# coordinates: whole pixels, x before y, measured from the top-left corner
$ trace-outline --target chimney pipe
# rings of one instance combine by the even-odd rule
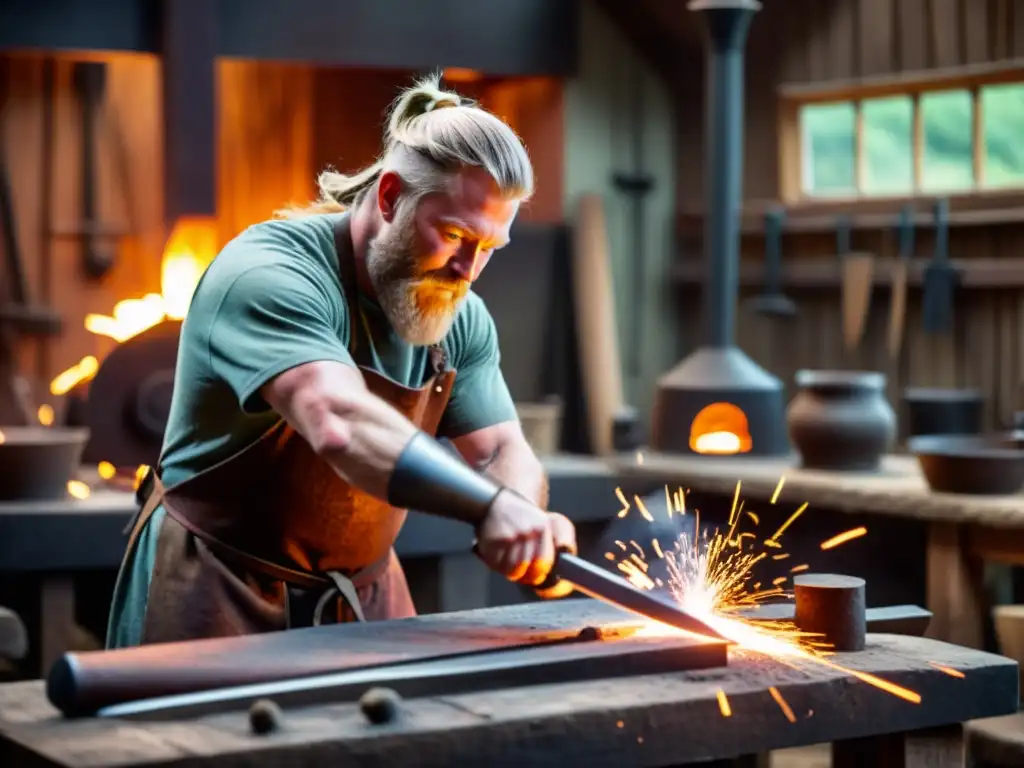
[[[762,6],[757,0],[692,0],[687,8],[703,17],[709,54],[707,64],[705,146],[706,151],[705,186],[704,258],[707,276],[703,304],[705,345],[711,347],[722,348],[734,346],[738,283],[740,214],[742,198],[744,78],[744,51],[751,19]]]

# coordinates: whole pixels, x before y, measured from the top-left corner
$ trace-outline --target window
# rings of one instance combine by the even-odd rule
[[[860,94],[854,84],[838,97],[822,92],[802,97],[796,88],[788,97],[791,109],[782,111],[790,120],[791,150],[783,153],[783,165],[798,165],[782,170],[785,197],[822,200],[858,197],[902,197],[917,194],[955,194],[989,189],[1024,188],[1024,73],[1018,73],[1017,82],[982,83],[926,82],[915,87],[893,83],[863,87]]]

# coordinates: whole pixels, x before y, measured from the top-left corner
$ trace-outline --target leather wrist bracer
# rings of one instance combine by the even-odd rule
[[[415,510],[461,521],[477,526],[484,521],[494,500],[504,488],[492,480],[478,473],[443,448],[439,443],[424,432],[417,432],[408,442],[398,458],[387,489],[389,503],[395,507]]]

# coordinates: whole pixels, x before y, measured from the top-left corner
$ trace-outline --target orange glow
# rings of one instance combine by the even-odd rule
[[[782,695],[774,686],[768,688],[769,693],[776,702],[789,722],[794,723],[796,722],[796,718],[791,708]]]
[[[456,67],[450,67],[443,70],[443,78],[451,83],[462,83],[475,82],[482,79],[481,73],[472,69]]]
[[[731,707],[725,693],[721,688],[717,692],[718,703],[721,714],[725,717],[731,717],[732,713]]]
[[[72,480],[67,483],[67,492],[73,497],[80,500],[88,498],[91,494],[91,489],[88,484],[77,480]]]
[[[43,404],[38,407],[37,412],[37,419],[42,426],[51,426],[55,420],[55,413],[53,407],[48,404]]]
[[[839,534],[827,540],[820,545],[821,550],[829,550],[849,541],[866,535],[867,529],[862,526]]]
[[[721,402],[709,405],[699,412],[692,423],[689,443],[691,450],[698,453],[713,455],[729,455],[749,452],[753,446],[746,417],[742,410],[733,404]]]
[[[116,468],[110,462],[102,461],[97,465],[97,471],[101,479],[108,480],[112,479],[116,474]]]
[[[935,669],[952,677],[961,679],[965,678],[965,674],[962,671],[929,661],[928,664]]]
[[[110,315],[90,314],[85,317],[85,328],[93,333],[123,342],[166,320],[184,320],[198,281],[217,253],[217,235],[215,219],[203,217],[181,218],[175,225],[167,242],[162,259],[160,292],[117,302]],[[56,395],[64,394],[81,382],[90,380],[99,368],[96,357],[88,356],[74,366],[57,375],[51,383],[51,392]]]

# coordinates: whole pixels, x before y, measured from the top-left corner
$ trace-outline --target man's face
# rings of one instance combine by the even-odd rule
[[[460,304],[494,252],[508,243],[510,228],[519,209],[519,201],[503,198],[493,179],[482,169],[470,168],[455,175],[445,191],[425,196],[415,206],[399,195],[394,214],[381,228],[369,247],[366,264],[378,301],[396,332],[410,344],[425,345],[439,343],[450,329]]]

